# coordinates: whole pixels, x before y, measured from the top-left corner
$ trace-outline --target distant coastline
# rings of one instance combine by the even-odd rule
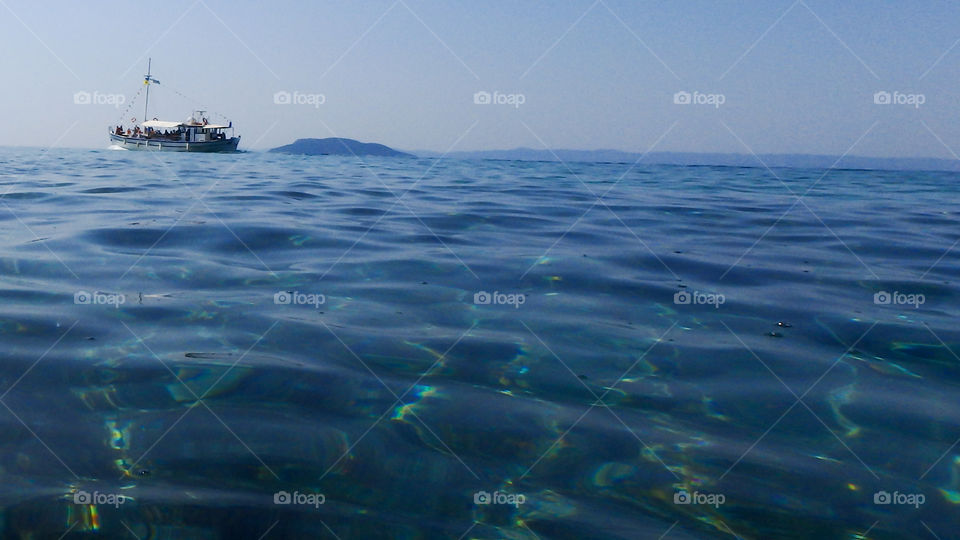
[[[960,172],[960,160],[933,158],[891,158],[805,154],[740,154],[677,152],[657,152],[645,154],[614,150],[579,150],[563,149],[554,151],[542,149],[521,148],[497,150],[457,151],[444,154],[440,152],[427,150],[400,151],[378,143],[365,143],[350,139],[329,138],[325,139],[299,139],[291,144],[267,150],[272,153],[284,153],[306,155],[324,155],[444,158],[462,160],[487,160],[608,163],[638,163],[646,165],[715,166],[770,168],[790,168],[867,170]]]
[[[889,158],[796,154],[762,154],[757,156],[746,154],[659,152],[645,154],[611,150],[542,150],[525,148],[506,150],[465,151],[448,153],[445,157],[453,159],[586,162],[639,163],[650,165],[689,165],[788,168],[879,170],[960,172],[960,161],[934,158]],[[413,151],[420,157],[441,157],[443,153],[428,151]]]

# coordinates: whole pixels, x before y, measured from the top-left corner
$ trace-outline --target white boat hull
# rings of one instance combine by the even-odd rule
[[[110,134],[110,142],[117,147],[128,150],[171,152],[204,152],[211,153],[236,151],[240,140],[239,136],[225,139],[201,142],[195,142],[177,141],[157,138],[127,137],[122,135]]]

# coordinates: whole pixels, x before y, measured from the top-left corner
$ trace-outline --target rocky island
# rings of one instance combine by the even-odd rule
[[[410,154],[398,151],[381,144],[360,142],[352,139],[342,138],[327,138],[321,139],[306,138],[297,139],[294,143],[272,149],[268,152],[307,155],[330,155],[363,156],[404,157],[416,157]]]

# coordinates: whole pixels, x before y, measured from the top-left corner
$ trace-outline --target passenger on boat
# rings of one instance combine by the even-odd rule
[[[116,128],[115,133],[117,135],[122,135],[123,133],[123,131],[122,126],[118,125]]]

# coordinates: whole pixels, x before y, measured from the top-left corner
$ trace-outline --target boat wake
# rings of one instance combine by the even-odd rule
[[[113,150],[126,151],[128,150],[120,146],[113,144],[112,144],[107,147],[108,150]]]

